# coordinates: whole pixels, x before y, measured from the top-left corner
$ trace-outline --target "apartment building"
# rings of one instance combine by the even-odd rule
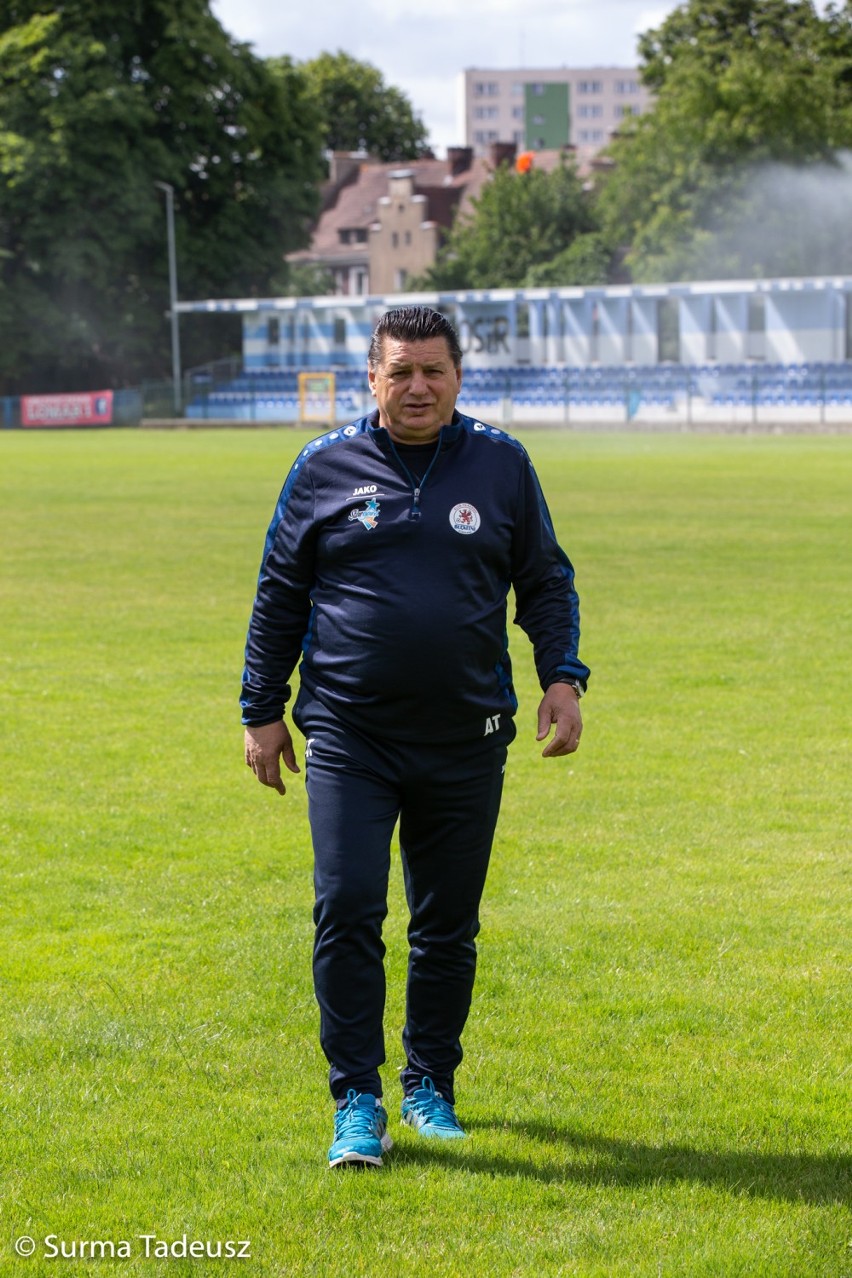
[[[519,149],[536,150],[567,145],[574,147],[580,157],[589,157],[606,145],[627,116],[643,113],[648,107],[652,97],[641,83],[636,68],[561,68],[467,69],[459,75],[459,131],[476,156],[483,156],[494,143],[514,143]]]

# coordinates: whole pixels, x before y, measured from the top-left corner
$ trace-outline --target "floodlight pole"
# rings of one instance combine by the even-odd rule
[[[172,185],[156,180],[154,185],[165,192],[168,249],[170,309],[173,393],[175,413],[179,414],[181,410],[181,366],[179,336],[179,318],[177,308],[178,294],[174,218],[174,189]]]

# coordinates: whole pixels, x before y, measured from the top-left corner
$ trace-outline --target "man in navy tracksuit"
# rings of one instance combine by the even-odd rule
[[[531,639],[543,695],[538,714],[538,741],[555,731],[542,755],[561,756],[576,750],[582,729],[579,702],[590,671],[578,658],[579,614],[571,564],[558,545],[536,475],[523,447],[506,434],[455,411],[462,375],[458,337],[446,318],[426,307],[388,311],[373,332],[367,373],[378,411],[311,442],[291,468],[268,533],[248,637],[242,699],[247,762],[262,783],[284,793],[279,761],[298,773],[292,740],[283,717],[290,679],[301,653],[300,686],[292,717],[305,737],[306,780],[315,864],[314,980],[336,1114],[329,1164],[378,1164],[391,1144],[382,1097],[384,982],[382,925],[386,912],[391,839],[397,820],[410,920],[402,1118],[425,1137],[464,1137],[455,1113],[454,1079],[475,976],[478,913],[500,802],[503,774],[516,708],[506,630],[506,597],[514,586],[518,622]]]

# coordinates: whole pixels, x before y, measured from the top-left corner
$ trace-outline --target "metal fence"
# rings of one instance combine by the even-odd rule
[[[466,369],[459,404],[461,411],[500,426],[524,424],[701,427],[719,426],[852,424],[852,361],[816,364],[666,365],[619,367]],[[261,373],[245,373],[238,358],[229,358],[185,373],[182,388],[182,415],[191,422],[221,421],[294,424],[299,418],[297,371],[266,370]],[[172,381],[159,381],[113,392],[111,426],[137,426],[146,420],[175,420],[175,399]],[[352,420],[374,407],[364,373],[337,369],[334,423]],[[20,398],[0,398],[0,429],[22,427]]]
[[[673,425],[852,422],[852,362],[834,364],[784,365],[763,364],[686,366],[673,365],[624,367],[466,369],[459,404],[462,411],[503,426],[522,423],[642,425]],[[197,420],[292,423],[298,419],[299,405],[296,372],[272,370],[257,373],[233,372],[228,375],[210,375],[195,383],[186,403],[186,415]],[[373,404],[364,375],[350,370],[338,370],[334,421],[342,423],[370,410]]]
[[[88,428],[119,427],[136,427],[147,417],[161,415],[174,416],[172,382],[156,382],[133,388],[124,388],[112,392],[112,409],[108,418],[102,422],[80,423]],[[67,421],[46,422],[35,427],[23,420],[22,406],[25,397],[0,397],[0,428],[6,429],[29,428],[47,429],[68,428],[77,424]]]

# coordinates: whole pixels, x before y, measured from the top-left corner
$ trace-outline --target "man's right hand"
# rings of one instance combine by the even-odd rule
[[[269,724],[245,727],[245,760],[262,784],[274,789],[281,795],[285,794],[286,788],[282,780],[279,760],[282,759],[289,772],[299,773],[300,769],[296,761],[291,735],[285,722],[280,720]]]

